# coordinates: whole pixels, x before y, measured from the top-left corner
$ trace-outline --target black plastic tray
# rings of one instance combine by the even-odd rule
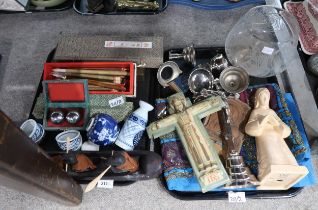
[[[116,175],[107,173],[104,177],[114,180],[116,184],[131,183],[137,180],[149,179],[158,177],[161,173],[161,164],[155,161],[155,159],[162,161],[159,155],[155,154],[155,156],[149,155],[150,151],[150,142],[146,136],[146,131],[141,140],[132,153],[135,156],[144,156],[148,155],[146,159],[144,157],[143,163],[151,161],[149,159],[153,158],[153,163],[158,165],[152,167],[154,173],[149,172],[151,166],[141,166],[139,171],[133,176],[125,174],[118,174]],[[135,108],[139,107],[139,100],[146,101],[150,103],[154,101],[154,92],[152,88],[148,88],[154,83],[156,71],[152,69],[144,69],[142,77],[138,77],[137,82],[137,98],[127,98],[127,101],[133,102]],[[66,153],[60,150],[55,140],[56,135],[63,131],[46,131],[44,138],[40,143],[39,146],[46,151],[49,155],[61,154]],[[92,171],[91,173],[85,171],[85,175],[78,173],[69,173],[69,175],[82,184],[86,183],[96,177],[96,172]],[[101,147],[99,152],[92,152],[87,154],[95,157],[109,155],[112,150],[119,151],[123,150],[114,144],[109,146]],[[30,119],[34,119],[42,124],[42,120],[37,120],[32,114],[37,98],[42,91],[42,76],[35,96],[29,117]],[[47,62],[51,62],[55,51],[54,49],[47,58]],[[83,139],[83,142],[87,140],[86,131],[80,131]],[[149,112],[149,119],[154,119],[154,112]],[[146,167],[148,169],[148,173],[142,173]],[[88,153],[86,152],[80,152],[83,153]],[[124,123],[122,121],[121,125]],[[160,166],[159,168],[156,166]]]
[[[17,13],[25,13],[42,12],[54,12],[66,10],[72,8],[73,2],[75,0],[69,0],[55,7],[43,8],[38,8],[35,6],[29,6],[29,8],[25,11],[6,11],[0,10],[0,13],[6,14]]]
[[[299,55],[303,66],[306,73],[307,78],[312,92],[314,96],[317,107],[318,109],[318,77],[314,75],[309,71],[307,66],[307,62],[310,57],[310,55],[305,54],[302,50],[300,45],[299,44],[298,49]]]
[[[162,12],[167,8],[168,4],[168,0],[157,0],[159,4],[159,9],[156,11],[145,11],[139,10],[121,11],[105,13],[100,12],[96,13],[92,13],[87,10],[81,9],[81,0],[69,0],[55,7],[45,8],[38,8],[34,6],[31,5],[26,11],[8,11],[0,10],[0,14],[8,14],[23,13],[44,12],[55,12],[60,11],[67,10],[73,7],[74,10],[78,13],[82,15],[123,15],[132,14],[149,15],[158,14]]]
[[[302,49],[300,44],[298,44],[297,48],[299,55],[300,58],[303,66],[306,73],[306,77],[307,77],[311,90],[314,96],[314,98],[318,109],[318,77],[314,75],[309,71],[307,66],[307,62],[310,57],[310,55],[305,54]],[[301,2],[305,0],[303,0],[290,0],[292,2]],[[282,5],[289,0],[285,0],[281,0]]]
[[[166,182],[163,173],[160,178],[162,185],[169,194],[174,197],[181,200],[211,200],[228,199],[228,191],[232,190],[222,191],[208,192],[204,193],[200,192],[193,192],[191,191],[187,192],[183,191],[169,190],[167,186]],[[303,188],[290,188],[289,190],[273,191],[262,191],[258,190],[250,191],[245,191],[245,197],[253,199],[262,199],[285,198],[289,198],[295,196],[299,194]],[[221,53],[225,54],[224,48],[216,47],[218,48],[213,47],[209,48],[197,48],[196,51],[197,64],[204,64],[216,54]],[[276,77],[264,78],[260,78],[250,77],[250,85],[255,85],[269,83],[277,83]],[[172,92],[161,87],[157,81],[154,86],[156,86],[155,91],[157,98],[161,98],[169,96]],[[179,65],[180,69],[184,72],[190,71],[192,69],[191,65],[187,64],[182,61],[176,61]],[[155,151],[161,154],[161,146],[159,141],[155,139]],[[168,58],[168,51],[167,51],[164,58],[167,62]],[[172,49],[175,51],[182,51],[182,49]],[[190,95],[189,91],[184,95]]]
[[[161,160],[160,156],[156,153],[144,150],[134,150],[127,153],[132,157],[138,160],[139,168],[137,172],[133,173],[126,172],[120,173],[113,173],[111,169],[106,173],[108,174],[103,177],[107,177],[107,179],[113,180],[117,183],[121,184],[126,183],[132,183],[136,181],[145,180],[152,178],[158,177],[162,172],[161,165]],[[102,159],[111,157],[112,151],[101,151],[97,152],[85,151],[81,151],[81,154],[84,154],[90,158],[90,159],[97,167],[95,170],[86,172],[80,172],[80,173],[72,171],[70,168],[67,173],[77,181],[81,183],[87,183],[94,179],[108,167],[107,163]],[[58,155],[62,155],[66,153],[62,151],[57,152],[49,152],[48,154],[51,156]]]
[[[83,0],[75,0],[73,5],[73,9],[78,13],[82,15],[134,15],[132,14],[139,15],[151,15],[158,14],[162,12],[167,8],[168,4],[168,0],[157,0],[157,1],[159,4],[159,9],[156,11],[151,11],[133,10],[122,11],[110,12],[106,13],[100,12],[95,13],[89,12],[86,8],[82,8],[81,5],[81,3]],[[84,0],[85,1],[87,0]]]

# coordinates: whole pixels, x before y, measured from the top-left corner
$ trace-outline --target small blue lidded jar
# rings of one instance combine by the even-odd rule
[[[114,143],[116,140],[119,134],[120,129],[119,129],[117,121],[109,115],[101,113],[100,114],[96,114],[90,121],[86,130],[87,130],[87,136],[88,140],[89,140],[95,144],[102,146],[110,145]]]

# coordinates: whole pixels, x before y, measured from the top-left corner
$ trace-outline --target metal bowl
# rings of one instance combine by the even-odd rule
[[[247,89],[247,88],[249,84],[249,76],[245,70],[239,67],[229,67],[222,71],[222,72],[219,78],[220,84],[221,86],[226,92],[236,94],[234,93],[239,93]]]
[[[198,66],[197,68],[193,70],[193,71],[190,75],[188,81],[189,88],[192,93],[195,94],[199,94],[204,90],[212,90],[214,78],[211,72],[207,69],[201,66]]]

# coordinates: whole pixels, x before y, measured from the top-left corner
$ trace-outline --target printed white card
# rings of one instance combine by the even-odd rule
[[[129,48],[146,49],[151,49],[152,47],[152,42],[147,42],[129,41],[105,41],[105,43],[104,47],[107,48]]]
[[[109,100],[109,104],[111,108],[116,107],[125,103],[125,101],[123,97],[122,96]]]
[[[97,184],[97,188],[102,188],[111,189],[113,188],[114,180],[99,180]]]
[[[228,192],[228,199],[230,203],[241,203],[246,202],[245,192],[235,192],[232,191]]]
[[[262,50],[262,52],[263,54],[272,55],[273,51],[274,53],[274,48],[267,47],[265,46]]]

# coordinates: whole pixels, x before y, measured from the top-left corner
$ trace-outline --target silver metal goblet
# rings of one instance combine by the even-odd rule
[[[182,53],[176,53],[169,51],[169,60],[179,59],[183,59],[185,61],[190,63],[194,66],[196,66],[196,55],[193,43],[192,45],[189,46],[183,49]]]

